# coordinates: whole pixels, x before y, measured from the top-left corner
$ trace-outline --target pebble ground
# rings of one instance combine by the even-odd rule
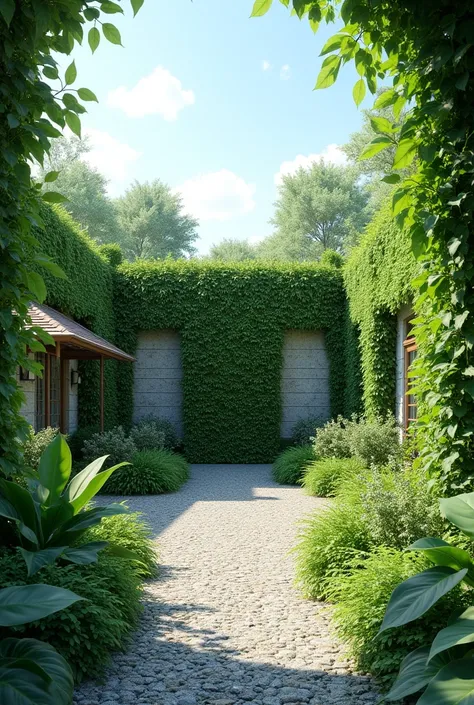
[[[370,678],[355,673],[331,630],[329,610],[324,604],[302,600],[293,586],[294,571],[290,549],[294,545],[297,521],[310,511],[324,511],[324,501],[305,496],[300,489],[276,485],[271,479],[270,465],[194,465],[189,483],[176,494],[131,498],[128,505],[144,512],[152,526],[160,550],[160,577],[147,585],[141,624],[126,654],[115,654],[104,683],[83,683],[74,694],[77,705],[296,705],[373,705],[378,699]]]

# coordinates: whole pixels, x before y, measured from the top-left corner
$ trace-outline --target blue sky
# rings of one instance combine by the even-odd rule
[[[328,145],[341,145],[361,123],[361,114],[352,101],[352,87],[357,77],[351,64],[343,69],[335,86],[322,91],[312,91],[321,62],[318,54],[326,39],[337,30],[337,25],[322,26],[315,36],[306,21],[301,22],[277,2],[265,17],[249,19],[253,0],[147,0],[134,20],[125,0],[125,16],[116,14],[109,17],[120,29],[124,48],[113,46],[103,39],[93,57],[87,44],[74,53],[79,76],[74,87],[86,86],[97,94],[100,104],[88,103],[89,113],[83,116],[83,128],[89,133],[93,149],[89,160],[110,179],[110,195],[120,195],[135,178],[141,181],[159,178],[182,192],[187,209],[200,219],[198,249],[205,254],[211,244],[228,237],[256,240],[272,232],[268,222],[272,214],[278,172],[294,169],[298,155],[304,164],[310,155],[329,154],[329,159],[341,159],[337,149]]]

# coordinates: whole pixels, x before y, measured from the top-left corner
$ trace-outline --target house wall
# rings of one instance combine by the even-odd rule
[[[179,332],[167,330],[156,330],[139,333],[134,368],[134,407],[133,420],[137,421],[150,414],[166,418],[172,422],[179,437],[183,437],[182,408],[182,377],[181,344]]]
[[[287,331],[284,338],[282,380],[282,411],[281,438],[290,438],[294,424],[298,419],[319,418],[328,419],[330,415],[329,362],[326,352],[324,336],[323,332],[297,331]]]
[[[405,377],[405,357],[403,344],[406,335],[405,320],[414,313],[410,305],[405,305],[399,311],[397,315],[397,329],[396,352],[396,395],[395,416],[398,422],[404,427]]]

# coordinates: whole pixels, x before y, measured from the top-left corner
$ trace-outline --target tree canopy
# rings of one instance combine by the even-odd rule
[[[143,184],[135,182],[122,197],[116,200],[117,216],[122,235],[120,243],[127,257],[131,259],[150,258],[182,257],[194,253],[193,244],[197,237],[198,221],[184,212],[181,196],[172,192],[166,184],[157,179]]]
[[[242,261],[256,258],[256,248],[250,244],[247,240],[241,240],[237,239],[225,238],[219,243],[212,245],[209,256],[212,259],[223,261]]]

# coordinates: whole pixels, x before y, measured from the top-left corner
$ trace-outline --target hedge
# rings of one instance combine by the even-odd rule
[[[349,384],[346,401],[346,408],[357,411],[358,389],[363,388],[363,410],[368,417],[372,418],[394,412],[395,404],[397,314],[401,307],[413,301],[412,281],[416,275],[417,267],[411,248],[410,237],[393,222],[390,202],[386,202],[368,226],[360,244],[353,249],[344,268],[344,280],[349,303],[348,340],[350,348],[358,344],[360,350],[362,381],[360,385],[360,372],[357,366],[357,355],[348,353],[347,358],[349,367],[346,373]]]
[[[136,352],[138,332],[156,329],[174,329],[180,332],[183,369],[183,411],[186,457],[192,462],[271,462],[278,453],[281,415],[281,378],[284,332],[291,329],[324,331],[330,367],[330,388],[331,410],[334,415],[343,411],[345,382],[343,365],[345,350],[344,331],[346,303],[341,271],[333,267],[314,264],[228,263],[166,260],[125,263],[118,267],[115,294],[117,344],[132,355]],[[119,421],[127,427],[132,418],[133,369],[122,365],[118,390]]]

